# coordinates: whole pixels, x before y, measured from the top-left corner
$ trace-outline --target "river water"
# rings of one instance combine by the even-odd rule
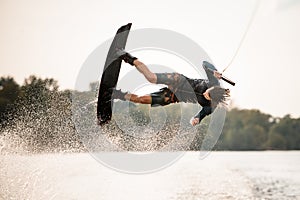
[[[0,155],[0,199],[106,199],[110,200],[121,199],[169,199],[173,200],[216,199],[300,199],[300,151],[266,151],[264,152],[213,152],[203,160],[199,159],[199,152],[186,152],[182,158],[167,168],[150,174],[135,175],[122,173],[113,170],[104,166],[98,162],[88,153],[60,154],[10,155]]]

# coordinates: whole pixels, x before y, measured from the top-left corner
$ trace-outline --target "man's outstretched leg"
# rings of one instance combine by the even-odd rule
[[[150,95],[140,96],[133,94],[131,94],[127,92],[123,92],[120,90],[115,90],[115,88],[112,95],[112,99],[119,99],[125,101],[125,100],[130,101],[136,103],[147,104],[151,104],[152,102],[152,97]]]
[[[137,59],[137,58],[126,52],[122,50],[118,50],[117,54],[118,54],[120,58],[131,65],[136,67],[138,71],[144,75],[147,80],[151,83],[157,83],[157,77],[155,73],[151,72],[147,66],[143,63]]]
[[[125,100],[130,101],[135,103],[146,104],[151,104],[152,106],[159,105],[167,105],[172,102],[170,97],[166,97],[166,94],[171,92],[170,91],[168,88],[164,88],[159,91],[154,93],[152,93],[149,95],[139,96],[135,94],[125,93],[120,90],[114,90],[113,94],[112,99],[119,99],[125,101]],[[178,101],[173,101],[176,102]]]
[[[123,97],[127,100],[135,103],[147,104],[151,104],[152,102],[152,97],[150,95],[140,96],[133,94],[127,94]]]
[[[157,82],[157,75],[149,70],[149,68],[143,63],[137,59],[133,62],[134,65],[140,73],[142,73],[149,82],[152,83],[156,84]]]
[[[139,96],[132,94],[125,93],[121,94],[123,98],[124,99],[136,103],[146,104],[157,105],[166,105],[170,103],[171,98],[169,97],[172,92],[166,88],[164,88],[164,89],[158,92],[151,94],[152,95]],[[149,68],[135,57],[134,57],[130,54],[122,50],[118,50],[119,57],[127,63],[131,65],[136,67],[138,71],[144,75],[147,80],[151,83],[157,84],[157,79],[158,81],[157,75],[149,70]],[[171,75],[165,75],[163,76],[164,78],[159,82],[165,85],[168,81],[170,77],[171,79]],[[166,94],[169,94],[167,98]],[[122,99],[122,98],[118,98],[118,99]]]
[[[171,90],[175,89],[173,87],[177,85],[182,84],[182,81],[185,81],[186,79],[187,78],[182,75],[177,73],[154,73],[150,71],[148,67],[137,58],[126,52],[122,50],[118,50],[117,54],[118,54],[120,58],[131,65],[136,67],[138,71],[144,75],[147,80],[151,83],[158,84],[163,84],[168,85],[168,86]]]

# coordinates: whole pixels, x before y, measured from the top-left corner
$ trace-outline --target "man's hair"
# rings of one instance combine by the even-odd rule
[[[219,86],[215,86],[209,91],[210,99],[211,97],[212,106],[215,107],[219,105],[219,104],[223,105],[227,105],[226,101],[227,101],[230,96],[230,90],[228,89],[223,88]]]

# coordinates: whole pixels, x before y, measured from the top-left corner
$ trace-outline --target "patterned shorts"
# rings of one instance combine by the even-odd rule
[[[163,88],[159,90],[161,91],[155,92],[150,94],[152,98],[152,102],[151,104],[152,106],[159,105],[163,106],[167,105],[171,103],[175,103],[179,102],[179,101],[175,94],[178,89],[178,88],[182,87],[188,82],[188,78],[181,74],[177,73],[156,73],[157,79],[157,84],[164,84],[168,86],[168,87]]]

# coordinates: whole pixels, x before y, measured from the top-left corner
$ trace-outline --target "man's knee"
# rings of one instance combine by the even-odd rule
[[[151,102],[151,106],[156,106],[160,105],[163,106],[169,104],[167,103],[166,102],[164,96],[160,95],[156,95],[155,94],[151,95],[152,100]]]
[[[147,77],[147,80],[151,83],[152,83],[156,84],[157,82],[157,77],[155,73],[153,73]]]

